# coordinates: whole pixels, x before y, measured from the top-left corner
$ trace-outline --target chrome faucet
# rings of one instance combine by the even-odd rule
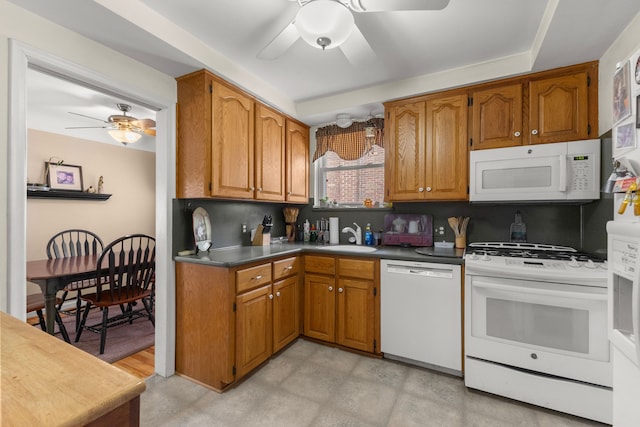
[[[357,245],[361,245],[362,243],[362,235],[361,228],[358,224],[354,222],[353,224],[354,224],[356,228],[355,229],[351,227],[344,227],[342,230],[343,233],[347,233],[349,232],[353,234],[355,238],[356,244]]]

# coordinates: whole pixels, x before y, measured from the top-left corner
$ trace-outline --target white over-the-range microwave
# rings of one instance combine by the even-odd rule
[[[471,151],[470,156],[470,183],[469,196],[471,202],[575,201],[574,202],[600,199],[600,139],[587,140]]]

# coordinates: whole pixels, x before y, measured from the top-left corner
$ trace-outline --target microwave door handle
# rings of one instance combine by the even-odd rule
[[[567,155],[560,155],[559,158],[559,165],[560,169],[559,174],[559,191],[564,192],[567,190]]]
[[[521,294],[539,295],[554,296],[558,297],[575,298],[578,292],[562,291],[529,287],[525,287],[506,285],[475,281],[471,283],[473,287],[489,289],[501,291],[517,292]],[[607,293],[603,294],[581,294],[580,298],[584,300],[601,301],[607,301]]]

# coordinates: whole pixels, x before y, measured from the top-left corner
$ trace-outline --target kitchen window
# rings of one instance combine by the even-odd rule
[[[341,128],[335,125],[319,128],[316,133],[316,150],[314,156],[315,184],[315,207],[343,207],[352,208],[365,206],[365,201],[372,203],[376,207],[382,205],[384,196],[384,158],[385,154],[383,137],[384,133],[384,120],[373,118],[365,122],[357,122],[346,128]]]
[[[363,207],[365,199],[369,199],[376,203],[382,203],[384,195],[384,149],[374,145],[371,151],[358,159],[350,161],[341,159],[335,152],[329,151],[315,162],[316,184],[315,202],[316,207],[334,206],[334,202],[337,202],[337,207]]]

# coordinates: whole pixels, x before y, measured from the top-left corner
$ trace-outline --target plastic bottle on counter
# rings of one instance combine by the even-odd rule
[[[522,222],[521,215],[519,209],[515,214],[514,223],[511,224],[510,231],[510,242],[527,242],[526,229],[526,225]]]
[[[309,219],[306,219],[304,225],[304,236],[303,238],[304,242],[309,242],[310,240],[310,224],[308,220]]]
[[[316,226],[317,225],[313,224],[312,223],[309,235],[309,241],[312,242],[316,242],[318,236]]]
[[[367,223],[364,234],[364,241],[365,245],[370,246],[374,246],[375,244],[374,238],[370,223]]]

